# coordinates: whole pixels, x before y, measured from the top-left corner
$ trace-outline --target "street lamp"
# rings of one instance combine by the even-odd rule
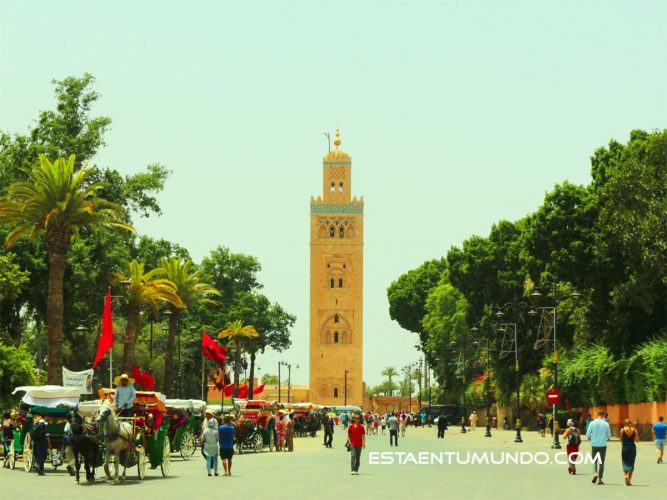
[[[535,288],[530,297],[538,300],[544,295],[538,290],[542,289],[547,296],[551,296],[553,300],[553,306],[536,307],[542,312],[542,316],[544,319],[544,313],[551,313],[553,324],[552,328],[553,332],[554,371],[554,388],[558,389],[558,362],[557,339],[557,309],[561,299],[567,296],[571,298],[577,299],[581,296],[579,292],[575,290],[566,295],[560,294],[559,289],[558,282],[543,282],[540,286]],[[561,449],[558,433],[556,429],[557,403],[552,404],[552,421],[553,441],[551,447],[553,449]],[[538,338],[534,347],[540,347]],[[537,311],[531,311],[532,315],[537,315]]]
[[[349,370],[345,369],[344,372],[344,405],[347,406],[347,376],[349,372]]]
[[[290,403],[291,389],[291,369],[292,365],[289,363],[280,360],[278,369],[279,371],[279,403],[280,401],[280,366],[286,366],[288,369],[288,378],[287,399],[287,403]],[[297,365],[294,366],[297,370],[300,367]]]
[[[486,430],[485,437],[492,437],[491,432],[490,409],[490,364],[490,340],[487,336],[478,340],[473,343],[479,346],[483,342],[486,346],[486,372],[485,381],[486,403]],[[471,329],[476,335],[479,330],[476,326]]]
[[[504,317],[507,312],[513,312],[514,323],[505,323],[501,325],[500,329],[506,336],[509,331],[514,347],[515,366],[516,400],[516,411],[515,422],[516,436],[514,442],[520,443],[523,442],[521,435],[520,402],[520,378],[518,352],[518,332],[519,310],[528,308],[529,304],[525,302],[520,302],[516,297],[513,301],[505,304],[495,313],[498,320]],[[508,354],[510,352],[501,352],[501,356]]]

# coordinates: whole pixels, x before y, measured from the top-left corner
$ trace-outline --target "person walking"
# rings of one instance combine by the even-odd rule
[[[445,432],[448,428],[447,421],[447,417],[444,415],[440,415],[438,418],[437,426],[438,432],[437,437],[443,439],[444,439]]]
[[[219,433],[220,453],[220,458],[221,456],[224,472],[224,476],[231,476],[232,474],[231,470],[232,466],[232,459],[234,452],[233,448],[235,428],[231,424],[231,417],[228,415],[224,417],[224,423],[218,429]]]
[[[348,427],[349,419],[348,413],[345,411],[343,411],[340,416],[340,420],[341,426],[345,429]]]
[[[379,421],[379,416],[378,414],[374,414],[373,419],[373,431],[374,435],[377,435],[378,433]]]
[[[217,422],[213,419],[206,420],[206,422],[200,439],[203,453],[206,463],[207,472],[209,477],[213,475],[211,473],[213,469],[215,476],[218,476],[218,458],[219,432]]]
[[[387,422],[386,416],[383,416],[381,420],[381,431],[382,435],[385,435],[385,431]]]
[[[401,413],[399,419],[400,417],[399,426],[400,424],[401,437],[405,437],[405,433],[409,420],[409,415],[406,415],[405,412]],[[387,421],[389,426],[389,419],[391,418],[391,414],[388,420]],[[390,433],[391,435],[391,431],[390,429]]]
[[[568,419],[567,424],[567,428],[563,435],[563,441],[567,442],[566,450],[568,461],[568,473],[574,475],[576,474],[576,464],[575,460],[578,453],[581,442],[580,434],[573,419]]]
[[[476,414],[476,410],[475,412],[474,409],[469,418],[470,423],[470,427],[473,432],[476,429],[478,420],[478,415]]]
[[[34,465],[40,476],[45,476],[44,464],[48,455],[48,451],[51,447],[50,432],[49,434],[48,423],[50,419],[49,415],[43,414],[33,428],[30,436],[33,442]]]
[[[587,435],[590,440],[591,444],[594,461],[594,475],[592,481],[593,484],[603,485],[603,478],[605,457],[607,448],[607,442],[611,437],[611,433],[609,424],[605,419],[605,412],[599,411],[596,419],[589,424]]]
[[[284,417],[280,411],[278,417],[275,424],[277,433],[277,443],[276,447],[277,451],[286,451],[285,447],[286,431],[285,425],[286,421]]]
[[[625,419],[623,427],[620,432],[620,438],[622,447],[621,452],[622,464],[624,473],[624,477],[626,486],[631,486],[632,475],[633,475],[637,451],[636,447],[636,443],[639,442],[639,435],[637,430],[633,426],[631,419]]]
[[[653,431],[655,438],[655,444],[657,459],[657,464],[663,464],[663,459],[665,446],[667,439],[667,424],[663,423],[664,417],[659,415],[658,420],[653,426]]]
[[[14,431],[18,429],[18,425],[16,421],[17,414],[14,409],[13,411],[4,415],[2,425],[2,441],[4,453],[4,457],[3,468],[10,468],[10,463],[8,459],[9,453],[14,436]]]
[[[287,422],[285,423],[286,435],[287,452],[293,452],[294,446],[293,447],[294,439],[294,426],[295,424],[293,419],[286,415]]]
[[[346,445],[351,453],[351,475],[358,475],[358,469],[359,471],[361,452],[364,447],[365,449],[365,430],[363,425],[361,422],[361,415],[357,413],[354,415],[352,424],[347,428],[348,438]]]
[[[540,436],[544,438],[546,433],[546,417],[541,411],[537,419],[537,425]]]
[[[326,448],[332,448],[332,443],[334,431],[335,424],[333,418],[334,417],[330,414],[326,416],[324,424],[324,443]]]
[[[398,435],[399,423],[398,419],[393,412],[388,421],[389,430],[390,436],[390,446],[398,446]]]

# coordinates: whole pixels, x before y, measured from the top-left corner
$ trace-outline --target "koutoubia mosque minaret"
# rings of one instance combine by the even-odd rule
[[[363,228],[363,198],[352,197],[351,158],[348,153],[339,148],[341,144],[340,133],[337,129],[334,145],[336,149],[330,151],[323,157],[323,196],[311,197],[310,275],[310,400],[316,404],[333,405],[362,405],[363,397]]]

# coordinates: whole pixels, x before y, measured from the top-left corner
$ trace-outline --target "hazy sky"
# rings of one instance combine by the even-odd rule
[[[24,132],[41,109],[53,107],[51,79],[91,72],[102,97],[93,113],[114,119],[106,147],[94,160],[129,174],[156,160],[174,171],[160,200],[164,216],[136,221],[139,232],[179,242],[198,260],[219,244],[260,258],[265,293],[298,316],[290,352],[261,356],[262,372],[276,373],[279,358],[298,365],[292,383],[307,383],[309,282],[309,198],[321,193],[322,157],[328,147],[322,132],[341,126],[343,145],[353,159],[353,194],[365,196],[365,244],[364,379],[371,384],[379,383],[381,368],[390,365],[398,369],[417,358],[415,334],[403,331],[388,316],[386,287],[402,273],[431,258],[438,257],[473,234],[487,234],[493,221],[513,220],[533,211],[556,182],[589,182],[589,156],[612,137],[625,141],[633,128],[654,129],[667,127],[667,4],[664,0],[510,1],[196,1],[0,1],[0,130]]]

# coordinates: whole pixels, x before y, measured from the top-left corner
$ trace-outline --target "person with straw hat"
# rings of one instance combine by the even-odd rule
[[[114,383],[117,385],[114,397],[114,407],[120,417],[132,417],[134,409],[134,402],[136,398],[136,392],[133,386],[135,381],[126,374],[124,373],[115,379]]]

